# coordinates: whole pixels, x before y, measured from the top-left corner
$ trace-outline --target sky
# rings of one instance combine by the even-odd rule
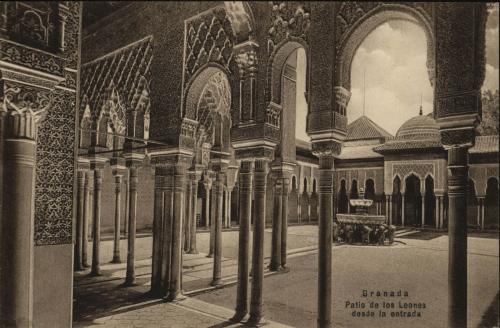
[[[418,114],[421,102],[424,114],[432,112],[433,90],[430,83],[426,66],[427,50],[425,33],[421,27],[408,21],[393,20],[379,26],[368,35],[358,49],[354,57],[351,69],[351,97],[347,110],[348,122],[352,122],[364,114],[390,133],[394,135],[403,123]],[[489,11],[486,29],[486,74],[483,89],[497,90],[499,85],[499,15],[498,2]],[[305,133],[305,121],[307,106],[301,90],[301,83],[305,84],[305,64],[305,58],[302,66],[298,64],[297,79],[297,116],[296,137],[303,140],[310,140]],[[363,92],[365,96],[365,106],[363,109]],[[365,82],[362,79],[365,73]],[[365,92],[362,91],[365,83]]]

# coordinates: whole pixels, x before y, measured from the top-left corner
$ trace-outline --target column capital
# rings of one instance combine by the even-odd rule
[[[90,168],[92,170],[100,170],[104,169],[108,161],[108,159],[104,157],[95,155],[94,155],[89,158]]]
[[[1,115],[5,117],[7,123],[6,128],[6,138],[16,138],[36,140],[37,132],[37,127],[41,121],[45,118],[48,109],[53,104],[53,97],[50,91],[36,88],[5,83],[3,93],[3,104],[0,108]]]
[[[124,158],[120,157],[112,157],[110,160],[110,165],[113,171],[114,176],[115,175],[120,174],[124,174],[123,172],[126,168],[126,161]]]
[[[243,79],[247,77],[255,77],[258,69],[258,59],[257,52],[259,45],[252,41],[248,41],[232,47],[235,54],[235,60],[237,64],[239,69],[240,79]]]
[[[312,141],[312,151],[314,155],[321,159],[323,157],[328,158],[326,157],[331,157],[333,161],[333,156],[339,155],[341,151],[342,145],[342,140],[339,136],[335,136],[335,134],[331,134],[327,135],[321,135],[313,136]]]

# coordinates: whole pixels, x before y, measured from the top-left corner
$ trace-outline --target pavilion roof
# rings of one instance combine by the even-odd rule
[[[366,116],[363,115],[348,125],[347,130],[347,136],[346,140],[356,140],[377,139],[381,139],[388,140],[394,137],[389,133]]]

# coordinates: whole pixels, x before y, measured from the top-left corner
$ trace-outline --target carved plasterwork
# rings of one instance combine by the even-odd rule
[[[204,14],[197,16],[186,23],[186,41],[185,45],[186,49],[184,76],[185,83],[187,83],[198,70],[208,63],[216,63],[221,65],[230,71],[234,63],[233,56],[233,43],[231,37],[231,25],[226,15],[224,8],[218,7]]]
[[[224,4],[228,20],[231,24],[233,35],[238,42],[242,42],[250,39],[253,35],[253,17],[251,11],[245,3],[241,1],[225,1]]]
[[[268,31],[268,52],[271,53],[277,45],[288,39],[295,38],[301,39],[307,44],[310,25],[310,4],[306,2],[301,3],[291,2],[271,2],[272,9],[271,26]]]

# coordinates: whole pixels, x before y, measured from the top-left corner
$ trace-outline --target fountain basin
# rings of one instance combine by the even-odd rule
[[[351,206],[360,207],[369,207],[372,205],[373,201],[374,200],[368,199],[364,199],[360,198],[362,199],[350,199],[350,204]]]
[[[339,223],[350,224],[360,224],[367,225],[371,224],[375,225],[379,225],[383,224],[387,222],[387,220],[386,216],[380,215],[357,214],[337,214],[337,219]]]

